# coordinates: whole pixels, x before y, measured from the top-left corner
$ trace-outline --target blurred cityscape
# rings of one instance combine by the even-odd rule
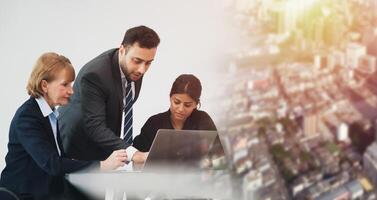
[[[226,108],[225,114],[219,109],[220,122],[218,126],[222,135],[222,140],[230,165],[233,182],[233,194],[242,200],[255,199],[269,200],[284,199],[377,199],[377,69],[377,0],[223,0],[224,6],[243,43],[236,49],[230,49],[230,61],[226,66],[226,73],[220,86],[223,90],[217,95],[221,108]]]

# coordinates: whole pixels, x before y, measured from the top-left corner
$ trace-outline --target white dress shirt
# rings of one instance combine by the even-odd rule
[[[126,105],[126,96],[125,92],[127,84],[127,81],[126,77],[120,67],[121,78],[123,85],[122,83],[123,95],[123,105]],[[134,153],[138,150],[132,146],[129,146],[126,150],[127,156],[127,160],[130,161],[131,161],[134,154]],[[121,131],[120,138],[123,139],[124,137],[124,123],[125,115],[122,109],[122,116]],[[133,100],[135,97],[135,82],[131,82],[132,98]],[[133,138],[135,137],[134,132],[133,130]]]
[[[40,98],[36,98],[37,103],[44,117],[48,116],[53,133],[55,142],[59,155],[61,155],[61,151],[58,144],[57,137],[57,119],[59,115],[59,113],[57,109],[51,109],[51,108],[47,102],[44,97],[38,97]]]

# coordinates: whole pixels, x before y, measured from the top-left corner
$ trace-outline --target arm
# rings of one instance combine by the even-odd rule
[[[103,170],[112,170],[122,166],[124,166],[125,162],[127,159],[127,155],[126,150],[122,149],[112,152],[112,154],[105,160],[100,162],[100,168]]]
[[[201,112],[200,119],[199,121],[198,130],[217,130],[216,126],[211,118],[206,112],[202,111]]]
[[[127,155],[129,159],[129,161],[133,161],[134,167],[139,168],[136,166],[141,165],[145,162],[148,155],[148,152],[152,143],[154,138],[155,137],[151,135],[153,132],[152,119],[152,117],[147,120],[147,121],[143,126],[141,130],[141,132],[138,136],[137,135],[133,141],[133,146],[131,146],[127,148]]]
[[[135,152],[135,153],[132,158],[132,160],[134,163],[134,167],[138,168],[137,167],[137,165],[139,165],[143,164],[146,160],[148,156],[150,148],[155,137],[155,135],[157,131],[158,126],[156,126],[156,123],[154,119],[154,116],[151,116],[143,126],[139,135],[135,137],[133,144],[133,147],[137,148],[139,151]]]
[[[205,112],[203,110],[199,122],[199,130],[212,130],[216,131],[217,129],[213,121],[209,115]],[[212,157],[216,155],[225,155],[224,152],[223,147],[220,140],[218,133],[210,148],[209,154],[211,158]]]
[[[119,149],[123,149],[127,147],[123,140],[116,136],[116,135],[111,129],[107,127],[106,122],[106,99],[107,97],[101,86],[103,84],[99,79],[98,75],[92,73],[82,77],[81,84],[81,90],[82,112],[83,116],[84,126],[87,131],[88,137],[102,148],[107,151],[113,151]]]
[[[35,111],[30,111],[21,114],[16,122],[13,130],[17,137],[19,141],[25,150],[32,158],[36,162],[38,166],[49,174],[54,176],[61,175],[79,170],[87,167],[91,165],[94,167],[99,165],[99,162],[89,161],[81,161],[64,158],[59,156],[54,145],[49,140],[47,131],[43,124],[43,122],[34,115]]]
[[[135,148],[142,152],[148,152],[151,146],[154,139],[155,135],[157,131],[156,126],[153,126],[152,119],[152,117],[150,117],[141,129],[141,133],[137,136],[134,138],[133,145]]]

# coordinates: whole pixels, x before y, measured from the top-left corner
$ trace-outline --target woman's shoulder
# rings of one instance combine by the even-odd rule
[[[22,104],[17,110],[15,116],[23,115],[27,114],[28,115],[35,115],[37,113],[38,109],[38,105],[35,99],[31,97]]]
[[[36,123],[42,119],[43,119],[43,116],[39,109],[38,105],[35,99],[34,98],[30,98],[22,104],[17,110],[14,115],[11,122],[11,126],[13,126],[26,123]]]
[[[215,124],[214,123],[212,119],[208,113],[202,110],[194,110],[192,114],[192,119],[195,124],[197,124],[198,127],[196,128],[199,130],[215,130],[217,129]]]
[[[165,120],[169,118],[169,111],[164,111],[166,112],[163,112],[153,115],[150,117],[149,117],[148,121],[154,121],[152,122],[158,121]]]
[[[197,110],[197,109],[193,111],[192,115],[195,117],[199,117],[204,118],[202,117],[207,118],[211,118],[209,114],[205,111],[201,110]]]
[[[169,120],[169,113],[168,111],[166,112],[159,113],[149,117],[145,123],[144,122],[143,128],[151,129],[160,128],[166,126],[166,125]]]

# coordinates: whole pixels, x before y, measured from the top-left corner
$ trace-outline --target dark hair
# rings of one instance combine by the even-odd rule
[[[139,26],[128,29],[125,34],[122,43],[123,46],[132,45],[136,42],[138,43],[141,48],[147,48],[149,49],[154,48],[158,46],[160,42],[160,39],[156,32],[150,28],[149,28],[145,26]]]
[[[178,76],[174,82],[171,89],[170,93],[170,97],[174,94],[186,94],[190,96],[194,101],[199,104],[200,103],[200,99],[202,88],[200,81],[198,78],[191,74],[183,74],[179,76]]]

